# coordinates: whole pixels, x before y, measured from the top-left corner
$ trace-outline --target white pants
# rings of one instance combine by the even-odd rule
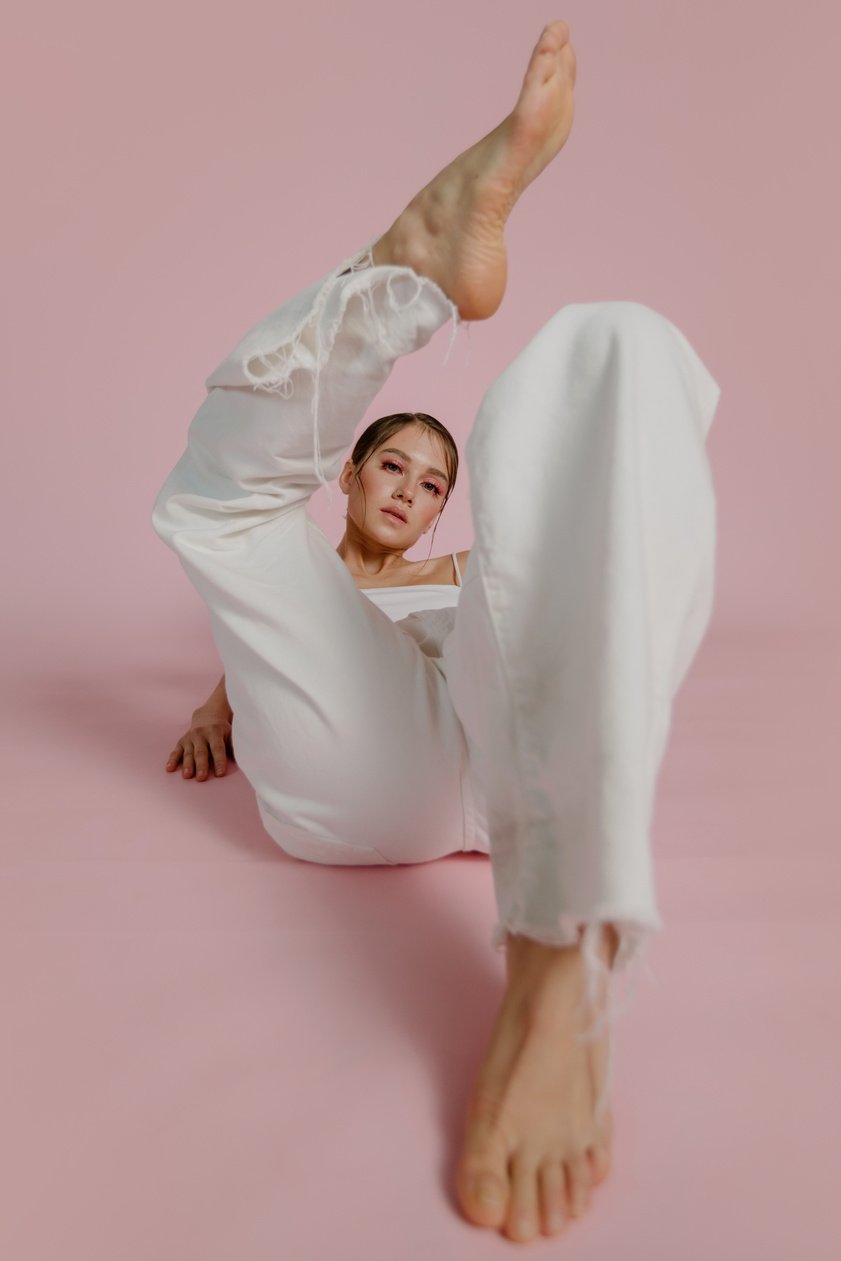
[[[682,333],[658,312],[627,300],[570,305],[561,308],[488,390],[467,441],[475,537],[453,626],[437,660],[359,591],[334,546],[305,510],[312,493],[340,472],[361,421],[398,357],[421,347],[456,311],[439,287],[404,267],[376,267],[365,250],[257,324],[206,381],[208,394],[190,425],[187,447],[158,496],[152,521],[207,604],[232,706],[236,760],[254,789],[265,828],[287,853],[321,863],[416,863],[461,850],[490,851],[498,913],[490,942],[501,950],[508,929],[559,946],[581,940],[589,985],[606,972],[594,954],[598,926],[609,920],[620,935],[614,972],[640,960],[648,933],[663,926],[656,908],[650,837],[655,782],[668,732],[672,700],[705,632],[712,606],[716,503],[705,446],[720,390]]]

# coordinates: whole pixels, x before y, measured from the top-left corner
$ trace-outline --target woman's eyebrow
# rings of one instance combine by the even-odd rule
[[[411,464],[412,458],[400,449],[394,448],[384,448],[383,452],[393,453],[397,454]],[[426,472],[432,473],[438,476],[444,481],[448,483],[446,475],[440,470],[431,466],[427,468]]]

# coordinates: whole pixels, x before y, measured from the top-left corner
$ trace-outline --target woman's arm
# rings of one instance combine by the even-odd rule
[[[194,712],[190,728],[179,740],[169,757],[166,766],[167,772],[174,771],[181,764],[183,778],[195,778],[200,781],[207,779],[211,760],[217,777],[226,774],[228,756],[234,757],[232,741],[232,724],[233,712],[228,701],[224,674],[205,703]]]

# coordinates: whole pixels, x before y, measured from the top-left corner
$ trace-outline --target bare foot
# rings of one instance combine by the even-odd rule
[[[580,947],[551,947],[525,937],[508,936],[506,993],[469,1101],[466,1132],[455,1178],[459,1204],[470,1223],[503,1231],[511,1240],[520,1241],[561,1233],[568,1218],[579,1216],[589,1206],[592,1188],[604,1179],[610,1167],[612,1116],[607,1109],[597,1123],[594,1108],[605,1081],[609,1033],[592,1043],[579,1043],[574,1036],[595,1018],[577,1012],[584,992],[585,970]],[[610,966],[619,942],[612,926],[603,927],[600,956]],[[603,985],[599,1011],[608,997]]]
[[[512,113],[490,133],[459,156],[418,193],[373,250],[374,264],[406,265],[435,281],[454,303],[465,321],[489,318],[500,306],[506,285],[507,265],[503,228],[517,198],[559,151],[569,135],[574,115],[573,92],[577,67],[566,22],[554,21],[545,27],[530,58],[520,95]]]

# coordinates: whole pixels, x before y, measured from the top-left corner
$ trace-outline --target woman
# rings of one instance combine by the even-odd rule
[[[562,1230],[565,1218],[583,1211],[610,1161],[608,985],[611,967],[627,972],[660,922],[654,895],[649,833],[655,780],[668,731],[671,702],[706,629],[711,602],[716,509],[704,444],[720,391],[683,334],[655,311],[630,301],[563,306],[487,391],[467,441],[475,535],[456,602],[424,589],[423,570],[403,557],[441,510],[431,484],[450,493],[456,474],[445,435],[420,418],[403,423],[362,460],[345,458],[355,430],[399,356],[420,348],[448,321],[487,319],[499,306],[507,280],[503,227],[518,197],[562,147],[572,126],[575,59],[564,22],[552,22],[537,42],[513,113],[421,190],[382,238],[258,323],[211,375],[184,453],[158,496],[152,522],[207,603],[234,716],[237,762],[254,788],[265,830],[294,857],[328,863],[413,863],[469,848],[490,853],[499,915],[491,941],[506,954],[506,990],[469,1104],[455,1187],[466,1219],[523,1241]],[[337,475],[348,498],[348,530],[337,550],[305,512],[311,493]],[[377,604],[383,585],[411,589],[420,606],[397,621]],[[425,574],[450,585],[444,559]]]
[[[402,413],[383,417],[369,425],[358,440],[338,482],[349,499],[346,532],[336,550],[348,566],[358,588],[396,622],[418,609],[455,607],[470,549],[418,562],[407,562],[402,555],[433,527],[432,543],[439,518],[455,486],[459,460],[456,442],[441,421],[424,413]],[[233,754],[231,709],[223,676],[207,700],[194,711],[191,725],[175,746],[165,766],[168,773],[182,766],[182,777],[206,781],[211,763],[217,776],[226,774],[228,756]],[[375,505],[390,498],[407,503],[413,517],[410,525],[406,508],[396,508],[403,526],[389,531],[395,539],[380,538],[365,525],[369,514],[381,535],[386,525],[379,514],[365,511],[369,495]],[[423,472],[423,447],[432,448],[431,457],[445,466],[446,472],[429,464]],[[412,507],[413,481],[418,482],[417,507]],[[418,446],[414,454],[401,448]],[[441,437],[435,445],[433,435]]]

